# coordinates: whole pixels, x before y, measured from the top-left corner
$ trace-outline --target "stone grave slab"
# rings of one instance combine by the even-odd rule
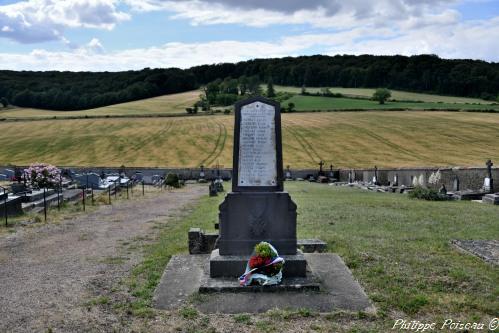
[[[499,265],[499,240],[452,240],[451,243],[454,246],[459,250],[464,251],[464,252],[478,257],[485,261],[495,265]]]
[[[488,194],[486,195],[482,198],[482,202],[485,203],[496,205],[499,205],[499,194],[497,193],[493,194]]]

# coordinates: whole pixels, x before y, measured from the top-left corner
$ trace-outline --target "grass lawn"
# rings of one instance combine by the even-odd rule
[[[482,166],[487,159],[499,160],[499,113],[435,112],[404,112],[363,111],[356,112],[302,113],[283,113],[283,143],[284,165],[289,165],[293,168],[317,168],[320,159],[342,168],[373,167],[457,166]],[[76,120],[0,122],[0,165],[12,164],[25,165],[38,161],[64,166],[108,166],[185,167],[214,166],[217,162],[226,167],[231,167],[234,116],[211,116],[166,118],[80,119]]]
[[[117,104],[109,106],[93,109],[78,111],[57,111],[22,108],[9,108],[5,110],[0,109],[0,118],[41,118],[64,117],[104,116],[151,115],[176,114],[186,114],[186,108],[191,107],[199,99],[200,91],[196,90],[188,92],[161,96],[132,102]]]
[[[430,94],[407,92],[406,91],[390,90],[392,94],[392,99],[398,100],[409,101],[434,102],[453,103],[469,103],[492,104],[493,102],[475,98],[436,95]],[[363,97],[371,98],[376,89],[370,88],[353,88],[329,87],[330,91],[334,93],[340,93],[346,96]],[[279,92],[284,92],[301,93],[301,87],[279,86],[275,86],[275,90]],[[321,88],[311,87],[305,89],[310,93],[320,92]],[[265,85],[262,89],[266,89]]]
[[[298,206],[298,238],[320,238],[328,243],[328,251],[338,253],[348,265],[378,310],[377,316],[332,314],[318,316],[304,310],[294,314],[278,311],[242,319],[238,316],[217,316],[223,323],[233,318],[231,330],[279,332],[284,331],[312,331],[386,332],[392,327],[396,319],[417,320],[424,322],[437,322],[438,327],[447,319],[464,322],[488,322],[499,313],[499,269],[474,257],[458,252],[449,245],[450,239],[499,239],[497,224],[499,213],[498,207],[467,202],[429,202],[410,199],[405,195],[376,193],[347,188],[340,188],[302,182],[292,182],[284,184]],[[136,315],[155,315],[149,308],[152,294],[171,255],[187,252],[187,230],[194,226],[210,231],[217,219],[218,203],[223,199],[205,197],[186,217],[167,225],[160,233],[158,242],[145,249],[146,260],[136,268],[130,281],[130,285],[137,299],[130,305]],[[194,309],[184,308],[170,316],[183,316],[186,311],[196,314],[185,324],[199,329],[207,317],[196,313]]]
[[[382,110],[397,109],[420,110],[431,110],[435,109],[442,110],[495,110],[499,112],[499,104],[492,105],[488,104],[439,103],[433,102],[423,102],[419,103],[413,102],[397,102],[391,101],[381,104],[375,101],[364,99],[340,98],[336,98],[316,96],[308,96],[296,95],[281,104],[287,108],[288,103],[294,103],[296,111],[317,111],[340,110]]]

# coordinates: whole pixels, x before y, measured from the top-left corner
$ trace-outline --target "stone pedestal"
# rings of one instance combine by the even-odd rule
[[[235,255],[220,255],[218,248],[212,252],[210,258],[210,277],[214,278],[223,277],[229,277],[236,278],[242,275],[245,271],[245,270],[249,256]],[[302,252],[298,251],[295,255],[280,255],[285,261],[283,272],[283,278],[292,277],[306,277],[307,265],[306,260]]]
[[[256,244],[262,241],[269,241],[285,260],[283,275],[286,277],[306,275],[306,261],[301,252],[297,252],[296,225],[296,206],[287,192],[232,192],[227,194],[224,202],[220,205],[219,222],[220,235],[218,242],[218,250],[213,251],[210,260],[210,277],[237,277],[243,274],[248,260],[252,253]]]
[[[268,241],[276,248],[280,255],[295,255],[297,250],[296,227],[296,206],[287,192],[232,192],[227,194],[225,200],[220,206],[219,221],[220,235],[218,244],[221,255],[239,255],[250,256],[256,244],[262,241]]]

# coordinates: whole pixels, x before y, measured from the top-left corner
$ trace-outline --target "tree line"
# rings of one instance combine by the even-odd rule
[[[258,59],[231,64],[227,63],[198,66],[183,70],[174,68],[162,69],[145,69],[138,71],[110,72],[58,72],[0,71],[0,97],[16,106],[60,110],[78,110],[103,106],[162,95],[187,91],[205,86],[206,97],[216,104],[228,104],[236,98],[235,89],[239,89],[239,97],[243,88],[249,94],[259,93],[259,84],[271,80],[274,84],[294,86],[319,87],[335,86],[359,88],[373,88],[382,87],[401,90],[497,100],[499,92],[499,63],[493,63],[477,60],[454,60],[442,59],[435,55],[401,56],[344,55],[330,56],[314,56],[290,57],[275,59]]]
[[[179,69],[151,69],[147,68],[140,71],[110,72],[56,72],[0,71],[0,98],[4,98],[8,103],[17,106],[56,110],[79,110],[93,108],[180,92],[196,89],[198,86],[192,72]]]

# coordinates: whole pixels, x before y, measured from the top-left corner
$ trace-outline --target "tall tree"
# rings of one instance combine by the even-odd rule
[[[266,93],[267,97],[272,98],[276,96],[276,95],[273,83],[272,77],[271,76],[268,80],[267,85],[267,89]]]
[[[391,97],[391,93],[388,89],[384,88],[377,88],[373,95],[373,99],[379,102],[379,104],[383,104]]]

